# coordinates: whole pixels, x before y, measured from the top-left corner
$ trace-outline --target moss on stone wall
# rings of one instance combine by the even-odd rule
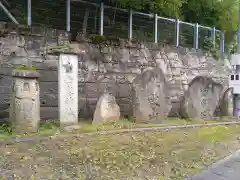
[[[16,65],[18,66],[14,66],[13,69],[20,70],[36,70],[36,67],[34,66],[30,66],[20,65]]]

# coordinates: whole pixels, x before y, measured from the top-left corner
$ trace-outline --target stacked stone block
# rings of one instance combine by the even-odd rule
[[[0,63],[1,61],[0,72],[0,120],[7,117],[3,115],[5,110],[7,111],[9,103],[9,90],[11,87],[11,66],[14,64],[23,64],[30,63],[35,66],[40,74],[40,89],[41,119],[58,119],[58,55],[50,53],[46,50],[52,47],[68,45],[79,57],[79,94],[78,98],[79,108],[79,117],[92,119],[95,108],[99,97],[106,91],[110,92],[116,99],[121,111],[121,116],[129,118],[132,116],[132,96],[133,90],[132,81],[139,75],[147,70],[156,68],[160,68],[169,84],[169,98],[172,103],[172,108],[169,115],[174,116],[179,115],[180,99],[188,88],[189,84],[194,77],[199,76],[207,76],[220,83],[226,88],[228,85],[228,75],[230,71],[229,67],[225,66],[223,61],[216,61],[210,54],[197,50],[182,47],[180,48],[151,43],[131,43],[122,41],[112,43],[112,39],[105,43],[96,44],[90,41],[69,43],[68,38],[64,31],[60,31],[44,28],[33,28],[29,33],[24,33],[16,32],[5,37],[0,38],[1,44]]]

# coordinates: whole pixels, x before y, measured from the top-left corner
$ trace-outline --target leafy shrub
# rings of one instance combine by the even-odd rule
[[[11,134],[12,134],[12,125],[8,123],[4,123],[6,124],[2,124],[0,127],[0,132]]]
[[[203,48],[211,53],[212,55],[215,59],[219,59],[220,57],[220,53],[218,49],[220,48],[216,47],[216,43],[214,46],[214,43],[211,38],[207,37],[205,37],[204,42],[204,46]]]

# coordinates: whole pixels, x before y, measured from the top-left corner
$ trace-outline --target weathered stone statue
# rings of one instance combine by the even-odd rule
[[[38,80],[39,75],[40,74],[33,70],[13,70],[13,81],[11,98],[10,111],[10,120],[15,127],[17,132],[20,133],[37,132],[38,130],[40,118],[40,101],[39,92],[40,92]]]
[[[109,94],[109,93],[105,93],[99,98],[94,114],[93,123],[105,123],[111,121],[116,121],[120,119],[120,109],[116,102],[115,97]]]
[[[220,112],[219,116],[233,116],[233,99],[232,88],[227,89],[225,92],[224,92],[219,105]]]
[[[210,78],[208,77],[196,76],[191,82],[188,89],[184,94],[184,96],[181,103],[180,110],[180,115],[184,118],[205,119],[210,119],[214,114],[217,107],[218,107],[221,96],[222,90],[223,92],[223,87],[221,84],[217,83]]]
[[[133,82],[134,91],[133,94],[133,114],[134,118],[137,123],[161,123],[167,116],[171,108],[171,103],[168,95],[169,93],[168,85],[165,79],[165,77],[161,69],[157,68],[155,69],[146,71],[137,77]]]

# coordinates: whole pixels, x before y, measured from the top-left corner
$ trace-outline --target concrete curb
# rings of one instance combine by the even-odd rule
[[[0,145],[6,145],[23,142],[31,142],[40,141],[49,140],[57,138],[63,138],[80,137],[96,135],[100,135],[117,134],[121,134],[135,132],[154,132],[169,131],[179,129],[197,128],[202,127],[209,127],[223,125],[236,125],[240,124],[240,122],[238,121],[235,121],[231,122],[211,123],[187,125],[166,126],[159,127],[143,128],[123,129],[113,130],[105,131],[101,131],[86,133],[65,134],[60,134],[52,136],[47,137],[43,137],[35,136],[24,138],[15,138],[11,139],[3,140],[0,141]]]

